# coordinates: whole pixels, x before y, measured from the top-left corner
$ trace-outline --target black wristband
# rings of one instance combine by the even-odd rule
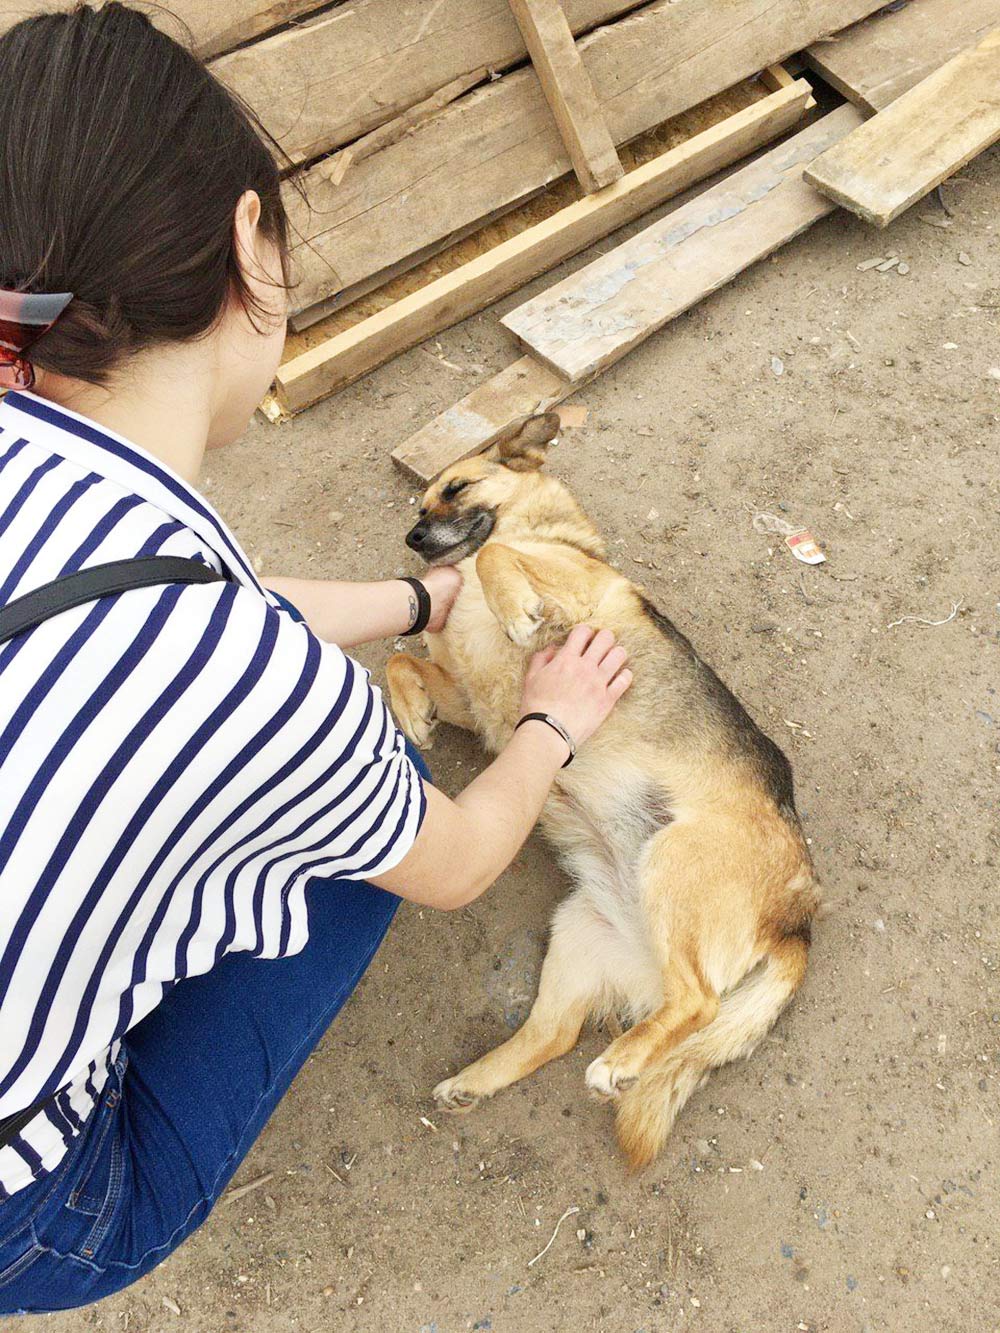
[[[417,615],[412,625],[406,630],[402,632],[402,636],[411,636],[423,632],[426,628],[432,615],[432,605],[431,598],[424,584],[418,579],[404,576],[400,579],[410,586],[417,600]]]
[[[565,768],[572,762],[576,752],[576,747],[572,737],[563,725],[555,718],[548,714],[540,712],[532,712],[522,716],[515,726],[515,731],[528,721],[536,720],[544,723],[560,735],[567,745],[570,752],[568,757],[561,767]]]

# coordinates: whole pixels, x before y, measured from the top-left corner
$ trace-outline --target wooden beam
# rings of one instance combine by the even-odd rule
[[[857,109],[845,104],[536,298],[510,312],[502,321],[528,351],[560,376],[574,383],[598,373],[676,316],[833,210],[830,202],[803,182],[803,170],[813,159],[862,123]]]
[[[152,21],[171,35],[182,39],[186,36],[173,17],[181,20],[193,37],[198,54],[206,59],[318,8],[324,0],[231,0],[171,0],[167,8],[149,10]],[[70,0],[0,0],[0,35],[24,18],[41,13],[65,12],[70,6]]]
[[[878,226],[885,226],[972,158],[1000,139],[1000,28],[976,45],[957,56],[909,90],[848,137],[813,162],[805,174],[808,181],[829,198]]]
[[[513,432],[528,416],[544,411],[565,399],[579,387],[560,378],[530,356],[525,356],[485,382],[408,439],[391,454],[393,462],[410,477],[425,484],[446,467],[484,449]]]
[[[295,412],[342,387],[420,341],[465,318],[707,176],[736,161],[793,127],[811,100],[809,84],[802,79],[731,116],[631,172],[600,193],[578,201],[354,326],[282,364],[276,377],[276,394],[284,412]]]
[[[564,13],[558,0],[508,0],[528,50],[534,68],[579,182],[585,191],[592,193],[620,178],[623,169]]]
[[[910,0],[902,9],[876,14],[829,40],[814,44],[804,52],[805,62],[839,92],[864,110],[874,113],[884,108],[961,51],[976,44],[1000,24],[1000,0]]]
[[[482,82],[526,59],[525,43],[506,0],[354,0],[215,62],[213,72],[258,111],[292,162],[311,161],[389,122],[458,81],[477,75]],[[564,10],[572,31],[578,36],[638,6],[643,0],[564,0]]]
[[[294,296],[296,310],[302,310],[331,295],[330,269],[335,269],[344,287],[351,287],[462,230],[515,205],[568,172],[572,167],[532,70],[526,67],[460,98],[402,140],[354,166],[336,188],[328,182],[329,165],[320,162],[301,176],[312,211],[289,185],[285,191],[296,234],[303,238],[295,250],[300,284]],[[880,0],[726,0],[686,0],[682,5],[658,1],[589,35],[578,46],[614,142],[621,144],[819,37],[875,10]]]

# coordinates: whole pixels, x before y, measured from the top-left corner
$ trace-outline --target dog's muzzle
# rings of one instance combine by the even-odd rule
[[[430,564],[458,561],[474,553],[487,540],[493,529],[496,514],[491,510],[479,509],[465,512],[455,518],[436,519],[431,515],[420,519],[405,537],[406,544]]]

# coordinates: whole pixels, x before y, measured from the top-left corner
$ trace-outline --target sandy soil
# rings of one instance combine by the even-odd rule
[[[435,1114],[427,1097],[435,1081],[507,1034],[532,997],[550,911],[566,886],[549,850],[538,838],[475,908],[451,917],[405,908],[374,966],[244,1164],[236,1184],[273,1172],[266,1186],[219,1207],[204,1228],[149,1280],[89,1312],[47,1320],[54,1333],[93,1327],[147,1333],[253,1330],[569,1331],[974,1330],[1000,1329],[1000,1212],[996,1192],[1000,1074],[997,781],[1000,774],[1000,586],[996,540],[1000,493],[1000,155],[994,150],[945,190],[953,224],[929,201],[880,235],[839,214],[653,338],[579,396],[591,409],[585,428],[568,434],[552,461],[610,536],[617,563],[644,584],[792,757],[802,812],[833,910],[819,927],[805,991],[749,1063],[724,1070],[689,1104],[663,1157],[646,1175],[627,1179],[614,1150],[609,1110],[585,1098],[582,1071],[607,1038],[589,1031],[576,1052],[462,1120]],[[206,487],[265,569],[370,579],[413,568],[402,545],[413,494],[387,460],[391,446],[512,357],[507,337],[487,312],[281,429],[255,422],[243,444],[211,460]],[[809,526],[828,547],[828,564],[808,569],[750,524],[758,508]],[[456,792],[483,761],[469,738],[442,733],[431,757],[439,784]],[[897,251],[911,270],[859,272],[859,261]],[[552,1248],[528,1267],[571,1206]],[[378,672],[386,654],[381,647],[362,656]]]

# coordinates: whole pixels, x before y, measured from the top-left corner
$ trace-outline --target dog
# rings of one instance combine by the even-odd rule
[[[658,1154],[686,1100],[716,1067],[752,1053],[803,981],[820,891],[795,807],[791,765],[679,631],[632,582],[607,562],[603,539],[562,482],[542,472],[547,445],[559,429],[556,413],[531,418],[515,436],[447,469],[428,489],[406,543],[429,563],[457,563],[465,581],[442,633],[426,636],[429,661],[398,653],[386,665],[392,708],[403,730],[424,748],[439,721],[471,730],[495,753],[506,744],[519,717],[523,680],[531,655],[581,623],[611,630],[627,651],[634,682],[608,719],[555,781],[540,822],[575,884],[556,910],[534,1007],[517,1034],[433,1090],[441,1108],[462,1112],[574,1047],[586,1018],[621,1017],[630,1025],[588,1066],[585,1082],[594,1094],[614,1101],[618,1142],[630,1167],[640,1170]]]

